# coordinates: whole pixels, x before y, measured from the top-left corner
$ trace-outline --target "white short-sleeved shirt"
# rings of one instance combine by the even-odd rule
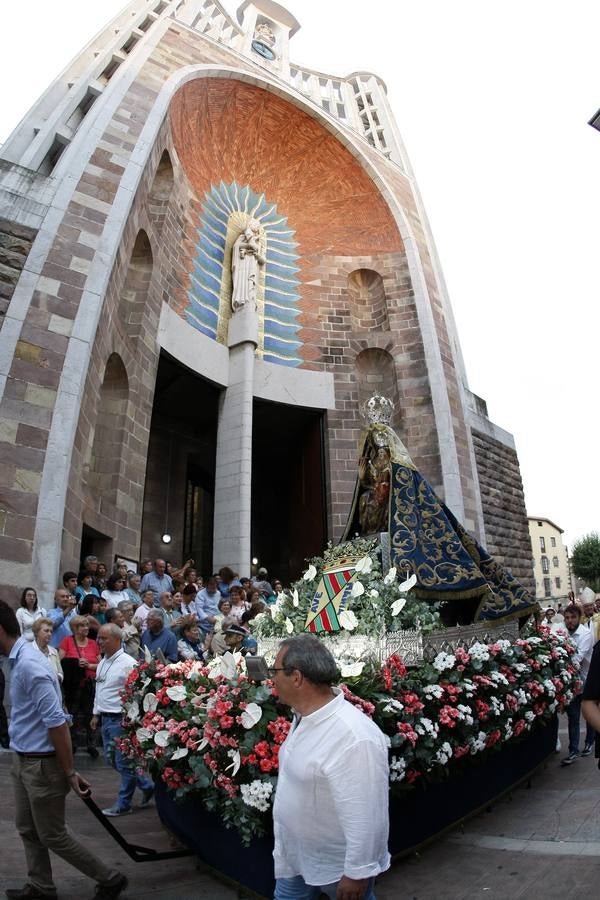
[[[386,870],[391,863],[387,847],[389,827],[389,771],[387,738],[367,716],[351,704],[336,690],[336,695],[329,703],[309,715],[302,717],[281,747],[279,774],[273,812],[275,840],[274,857],[276,878],[292,878],[300,874],[308,885],[323,885],[338,881],[343,875],[355,879],[371,878]]]

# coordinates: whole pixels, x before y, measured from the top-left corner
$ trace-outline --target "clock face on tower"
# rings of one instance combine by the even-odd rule
[[[260,41],[256,40],[253,40],[251,45],[254,52],[260,55],[267,60],[272,61],[275,59],[275,55],[271,49],[266,45]]]

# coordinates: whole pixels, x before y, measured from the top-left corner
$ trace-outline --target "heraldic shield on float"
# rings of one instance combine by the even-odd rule
[[[460,523],[417,469],[403,443],[390,425],[394,410],[392,401],[376,393],[364,404],[363,411],[367,424],[360,437],[358,474],[348,523],[342,540],[347,541],[356,536],[389,535],[390,562],[398,571],[416,576],[415,595],[421,598],[448,601],[460,622],[500,622],[533,614],[536,602],[511,573],[495,560]],[[334,608],[338,597],[336,593],[329,601],[315,596],[315,610]],[[341,603],[348,596],[342,592]]]

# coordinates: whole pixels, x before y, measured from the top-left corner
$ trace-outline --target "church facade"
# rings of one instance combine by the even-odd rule
[[[226,564],[247,575],[253,558],[283,578],[297,576],[305,558],[342,537],[356,480],[360,405],[376,391],[394,400],[396,428],[416,464],[455,515],[527,587],[532,586],[531,548],[517,456],[512,436],[489,421],[484,401],[469,392],[456,329],[427,220],[382,80],[363,70],[341,78],[290,62],[289,46],[299,24],[287,10],[270,0],[244,0],[234,21],[216,0],[139,0],[128,5],[54,81],[0,150],[0,587],[12,601],[30,583],[48,604],[61,573],[92,551],[110,565],[117,556],[133,562],[158,553],[176,561],[192,557],[204,573]]]

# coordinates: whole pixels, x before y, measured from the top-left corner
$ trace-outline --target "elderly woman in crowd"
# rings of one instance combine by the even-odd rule
[[[179,658],[182,660],[204,660],[204,651],[199,627],[197,621],[194,617],[186,617],[181,621],[179,630],[181,636],[177,644]]]
[[[45,617],[41,617],[34,622],[32,626],[32,630],[34,639],[34,645],[42,654],[46,656],[51,667],[56,674],[60,682],[62,683],[64,675],[58,650],[50,645],[49,643],[53,633],[53,624],[51,620]]]
[[[88,636],[89,626],[87,618],[77,615],[70,620],[72,635],[65,637],[58,648],[64,674],[65,704],[73,720],[72,729],[72,741],[75,749],[77,742],[78,723],[85,731],[87,753],[94,758],[98,757],[98,752],[94,745],[94,735],[90,725],[93,709],[95,674],[100,657],[98,644]]]
[[[30,587],[26,587],[21,594],[20,606],[15,613],[20,627],[22,636],[29,641],[33,641],[34,637],[32,627],[35,621],[46,616],[46,610],[38,606],[38,600],[36,590]]]
[[[119,605],[118,609],[122,612],[124,620],[122,628],[124,651],[135,659],[138,660],[141,642],[141,633],[142,625],[133,621],[134,607],[132,603],[128,601],[122,601]]]

